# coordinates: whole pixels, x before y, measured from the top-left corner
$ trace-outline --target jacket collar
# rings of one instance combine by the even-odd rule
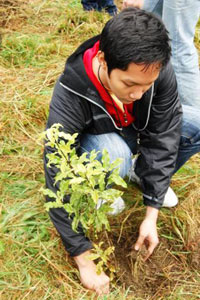
[[[71,56],[67,59],[64,71],[60,78],[60,82],[70,88],[70,89],[75,91],[80,94],[94,97],[97,102],[99,98],[100,98],[97,90],[93,84],[88,77],[83,62],[83,55],[86,50],[90,48],[100,39],[100,35],[98,35],[86,41],[82,44],[79,47]]]

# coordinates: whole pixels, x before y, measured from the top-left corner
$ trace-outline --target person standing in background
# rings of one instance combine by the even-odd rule
[[[100,11],[104,10],[104,8],[106,12],[109,13],[110,16],[113,16],[117,14],[117,8],[115,4],[114,5],[114,0],[81,0],[81,4],[82,4],[84,10],[89,11],[93,10]]]
[[[123,0],[123,8],[130,6],[135,6],[154,13],[162,17],[164,23],[169,33],[172,43],[172,62],[178,85],[179,96],[182,103],[196,108],[200,108],[200,77],[197,48],[195,48],[194,41],[195,30],[200,14],[200,0],[176,0],[172,1],[168,0]]]

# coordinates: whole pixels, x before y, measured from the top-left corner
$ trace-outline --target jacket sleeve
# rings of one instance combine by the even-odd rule
[[[174,72],[170,63],[169,63],[161,73],[155,85],[155,92],[153,98],[149,122],[145,130],[141,134],[140,154],[137,161],[136,170],[136,174],[140,177],[143,191],[144,204],[148,206],[154,207],[159,209],[162,205],[165,195],[170,183],[170,180],[174,170],[177,157],[180,138],[182,117],[182,110],[177,90],[177,85]]]
[[[50,105],[50,109],[49,116],[47,124],[47,128],[51,127],[55,123],[59,123],[63,125],[63,130],[67,133],[73,134],[74,132],[81,134],[83,131],[86,123],[84,110],[86,108],[78,97],[70,93],[62,87],[58,81],[54,89],[54,91]],[[92,244],[89,240],[84,234],[81,223],[78,228],[78,233],[72,230],[72,220],[64,208],[51,208],[49,212],[50,217],[54,225],[61,237],[63,243],[66,249],[71,256],[76,256],[92,248]],[[48,160],[46,156],[47,154],[52,152],[54,150],[52,148],[45,146],[44,153],[44,167],[45,173],[46,187],[50,189],[55,193],[59,188],[59,184],[54,185],[54,179],[58,170],[54,167],[48,168],[47,166]],[[52,201],[55,199],[52,199],[47,196],[46,199],[48,201]],[[77,138],[76,146],[78,147],[79,141]],[[63,200],[66,202],[70,200],[67,198]]]

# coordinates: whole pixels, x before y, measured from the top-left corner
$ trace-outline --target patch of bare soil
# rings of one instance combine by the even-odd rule
[[[159,248],[155,250],[154,254],[148,261],[144,262],[144,258],[146,250],[144,249],[137,253],[133,250],[128,247],[127,241],[123,240],[116,248],[116,258],[119,264],[120,274],[121,274],[119,279],[121,284],[125,285],[127,288],[131,286],[131,290],[132,290],[135,296],[140,297],[155,299],[164,294],[166,295],[168,290],[169,294],[177,282],[173,280],[177,275],[183,273],[183,266],[180,260],[178,259],[166,249],[169,249],[169,245],[166,245],[166,240],[161,240]],[[180,276],[184,279],[184,275],[179,275],[180,280]]]
[[[143,217],[143,211],[139,209],[135,212],[133,209],[129,217],[123,225],[123,232],[120,233],[119,227],[121,227],[125,216],[127,212],[121,215],[117,221],[113,219],[111,227],[114,230],[109,233],[108,239],[115,247],[115,256],[114,263],[117,270],[116,275],[116,284],[130,288],[133,293],[134,297],[142,297],[142,299],[149,299],[154,300],[161,299],[165,299],[170,296],[172,292],[184,286],[184,291],[189,293],[198,294],[199,286],[199,279],[197,279],[200,268],[200,241],[199,220],[199,215],[197,207],[198,201],[199,189],[196,189],[195,192],[188,195],[188,199],[175,210],[171,217],[178,216],[180,221],[186,226],[181,233],[184,239],[182,240],[176,236],[176,232],[173,232],[173,227],[169,227],[173,233],[169,239],[161,236],[167,234],[165,226],[161,228],[159,234],[160,238],[160,242],[158,246],[151,257],[145,263],[144,259],[146,252],[145,246],[139,253],[132,249],[138,237],[138,227]],[[181,220],[181,216],[184,210],[190,216],[191,223],[186,219]],[[167,222],[166,226],[170,226],[170,217]],[[197,278],[193,275],[196,274]]]
[[[192,252],[191,253],[188,260],[192,267],[197,270],[200,270],[200,232],[198,232],[195,238],[191,241],[189,243],[187,247],[188,251]]]

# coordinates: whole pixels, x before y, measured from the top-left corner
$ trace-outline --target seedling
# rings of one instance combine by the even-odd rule
[[[47,130],[43,134],[46,146],[52,149],[51,153],[47,154],[48,163],[47,165],[50,169],[53,165],[58,171],[55,177],[55,184],[59,184],[59,188],[56,193],[49,189],[43,189],[44,195],[48,195],[53,201],[45,203],[46,210],[63,207],[72,219],[72,227],[74,231],[78,231],[78,224],[82,225],[85,235],[89,237],[94,236],[98,239],[98,233],[104,230],[109,231],[110,227],[108,215],[112,210],[111,205],[115,199],[122,195],[122,192],[112,186],[117,185],[126,188],[126,184],[119,174],[119,167],[122,160],[118,159],[111,163],[107,150],[103,150],[101,161],[97,160],[98,152],[94,150],[89,153],[84,153],[80,156],[77,155],[75,146],[77,142],[77,134],[70,135],[63,132],[61,124],[54,124],[51,128]],[[112,274],[114,271],[113,267],[109,265],[109,257],[114,251],[114,247],[110,247],[106,249],[102,249],[103,242],[94,245],[93,253],[89,258],[93,260],[98,259],[97,272],[99,273],[104,269],[109,269]],[[66,197],[70,197],[70,201],[65,201]]]

